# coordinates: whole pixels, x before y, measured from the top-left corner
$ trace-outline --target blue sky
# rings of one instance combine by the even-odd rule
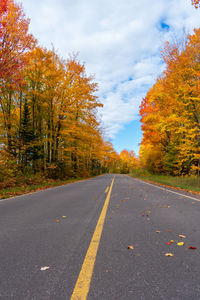
[[[139,120],[139,106],[142,99],[164,69],[164,65],[160,55],[161,50],[165,41],[180,42],[185,32],[192,33],[194,27],[200,27],[200,10],[195,10],[191,4],[191,0],[114,0],[42,0],[21,0],[27,16],[31,18],[30,30],[38,40],[40,45],[50,48],[54,45],[60,55],[66,59],[70,53],[79,53],[80,61],[85,62],[87,74],[94,74],[99,85],[98,97],[104,106],[99,112],[99,117],[102,121],[106,138],[111,139],[118,152],[124,149],[134,150],[137,154],[142,135]]]

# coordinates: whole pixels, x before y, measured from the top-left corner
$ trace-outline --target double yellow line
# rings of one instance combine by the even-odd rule
[[[110,198],[113,185],[114,181],[114,177],[113,179],[108,193],[102,210],[97,224],[92,238],[88,249],[86,255],[80,272],[71,298],[71,300],[86,300],[89,291],[95,262],[98,249],[101,237],[105,219]]]

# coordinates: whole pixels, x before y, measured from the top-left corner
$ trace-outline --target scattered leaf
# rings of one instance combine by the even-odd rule
[[[57,223],[61,222],[59,221],[61,220],[56,220]]]
[[[171,253],[166,253],[165,256],[173,257],[175,255]]]
[[[181,238],[186,238],[186,236],[181,234],[178,236]]]
[[[152,212],[149,210],[148,209],[147,214],[150,214]]]
[[[167,245],[171,245],[171,243],[169,242],[164,243]]]
[[[106,272],[108,272],[108,269],[106,269]]]
[[[162,232],[158,230],[154,231],[157,233],[161,233]]]
[[[170,243],[174,243],[175,241],[174,240],[170,240]]]
[[[41,271],[45,271],[49,269],[51,267],[47,266],[42,267],[40,269]]]
[[[190,246],[189,245],[188,249],[194,250],[198,249],[196,247]]]
[[[184,244],[184,242],[178,242],[177,245],[179,246],[183,246]]]
[[[131,245],[127,247],[127,249],[132,250],[134,250],[134,246],[132,245]]]
[[[62,216],[63,219],[67,218],[67,216]]]
[[[168,230],[168,232],[172,232],[172,230]]]

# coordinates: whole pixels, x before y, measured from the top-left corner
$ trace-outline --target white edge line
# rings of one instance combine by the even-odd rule
[[[131,177],[131,178],[146,184],[149,185],[150,185],[159,189],[169,192],[176,194],[180,196],[184,197],[200,202],[200,199],[199,199],[189,196],[176,192],[173,191],[159,186],[155,185],[139,179],[134,178],[136,177]]]

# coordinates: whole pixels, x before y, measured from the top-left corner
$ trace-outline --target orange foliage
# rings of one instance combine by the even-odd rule
[[[198,8],[200,4],[200,0],[192,0],[192,5],[196,8]]]
[[[140,110],[142,125],[142,129],[144,133],[141,148],[140,154],[143,165],[153,172],[164,172],[172,174],[187,174],[199,169],[200,145],[200,100],[199,96],[200,86],[199,58],[200,48],[200,29],[194,30],[194,34],[188,36],[185,49],[181,51],[176,45],[172,46],[166,44],[163,52],[163,56],[166,63],[166,69],[162,77],[158,79],[154,86],[149,91],[146,97],[142,102]]]
[[[118,156],[111,143],[104,141],[101,135],[100,123],[97,117],[97,109],[102,105],[95,94],[98,88],[92,76],[87,76],[84,65],[79,62],[75,55],[65,60],[60,58],[54,50],[49,50],[36,46],[36,41],[32,35],[28,33],[29,21],[25,16],[22,7],[11,0],[1,0],[0,7],[0,86],[1,93],[0,100],[0,143],[2,150],[0,154],[0,163],[3,171],[6,167],[9,172],[2,172],[0,176],[6,178],[6,174],[29,173],[38,173],[53,177],[85,176],[108,172],[115,169],[118,160]]]

